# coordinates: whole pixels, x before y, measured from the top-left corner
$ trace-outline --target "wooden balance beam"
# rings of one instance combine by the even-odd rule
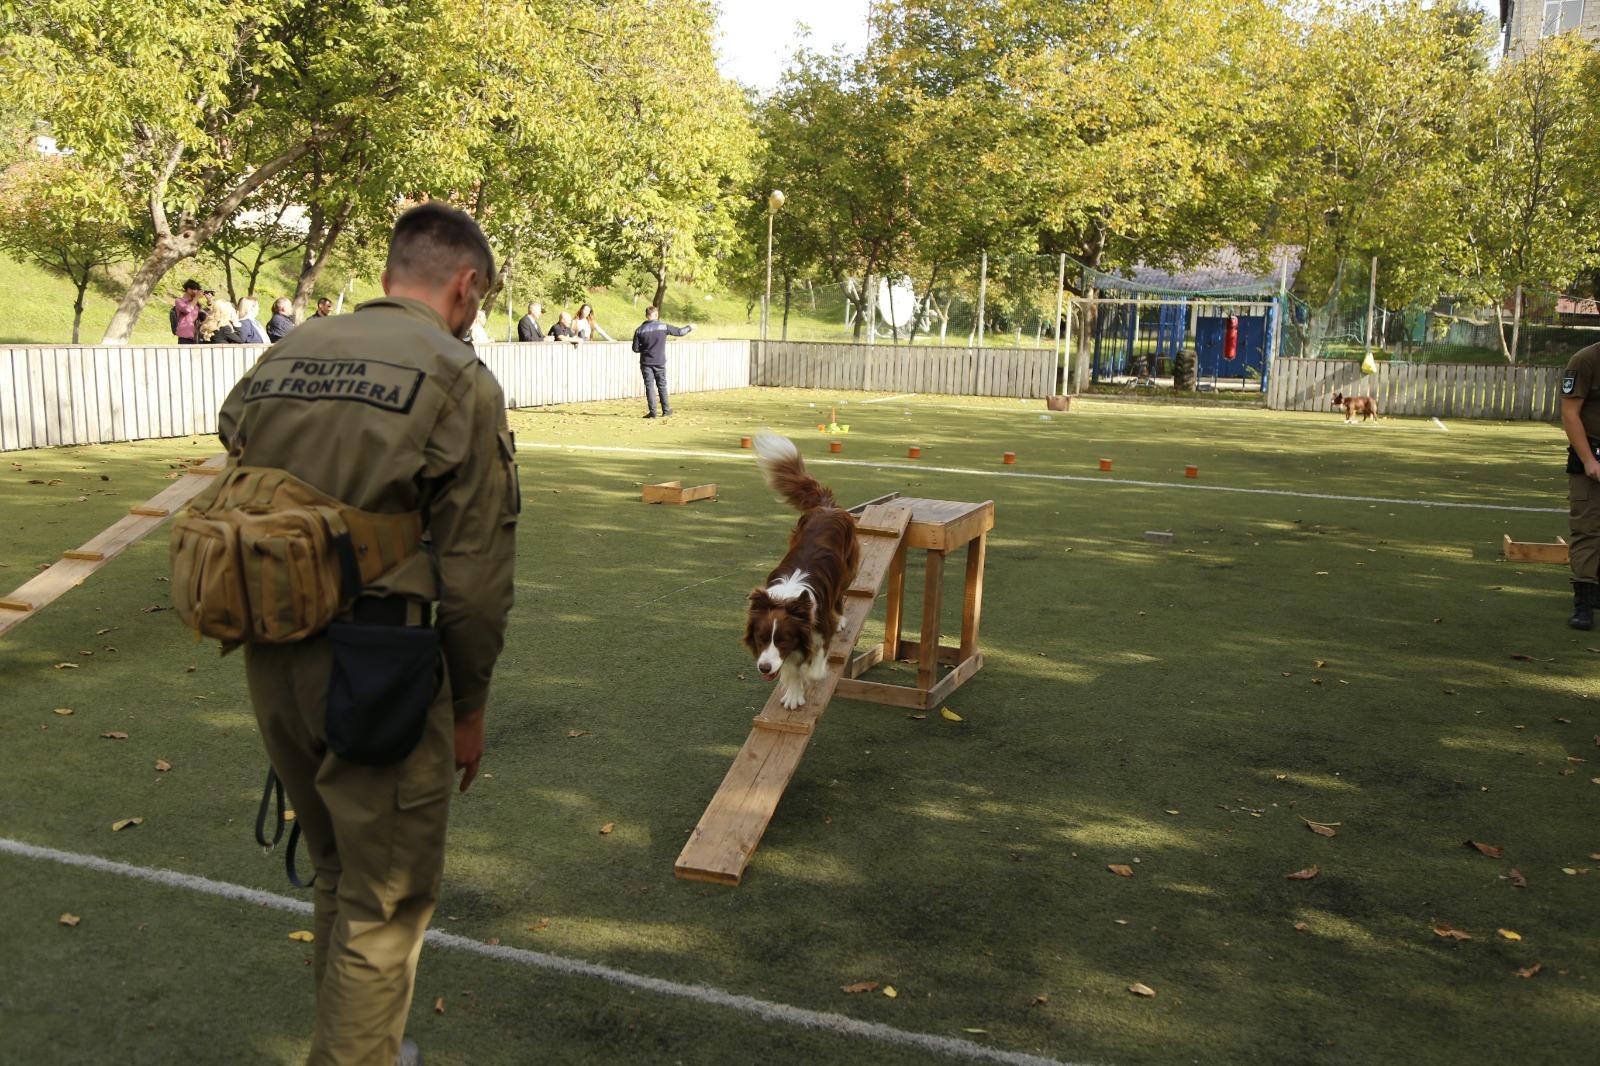
[[[887,503],[866,506],[858,522],[862,553],[855,579],[847,590],[844,627],[828,645],[828,674],[807,687],[805,704],[792,710],[783,707],[777,686],[755,720],[750,734],[674,865],[677,877],[737,886],[766,829],[810,739],[816,723],[826,709],[850,663],[850,657],[891,565],[900,552],[912,514],[911,508]]]
[[[185,506],[206,487],[222,468],[225,456],[219,454],[201,463],[189,466],[173,484],[143,504],[132,507],[129,514],[78,548],[64,552],[63,558],[0,600],[0,636],[27,620],[70,590],[79,586],[91,575],[156,528],[169,516]]]

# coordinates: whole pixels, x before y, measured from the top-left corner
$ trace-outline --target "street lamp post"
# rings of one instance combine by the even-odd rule
[[[762,359],[765,360],[770,314],[770,305],[772,285],[772,263],[773,229],[775,214],[782,206],[785,200],[784,192],[774,189],[769,195],[768,202],[769,211],[768,218],[766,281],[761,328],[762,352]]]

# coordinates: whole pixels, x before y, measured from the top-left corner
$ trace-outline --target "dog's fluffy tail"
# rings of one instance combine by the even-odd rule
[[[838,506],[832,491],[808,474],[796,445],[786,437],[770,433],[756,435],[753,442],[757,460],[769,487],[796,509],[803,512],[818,508],[830,508]]]

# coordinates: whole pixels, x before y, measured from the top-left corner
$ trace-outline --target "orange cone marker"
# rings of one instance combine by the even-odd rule
[[[1003,463],[1006,465],[1014,465],[1016,462],[1016,453],[1008,451],[1003,454]]]
[[[830,442],[830,452],[835,453],[841,453],[843,446],[842,441],[834,440]]]
[[[1198,479],[1198,467],[1194,465],[1189,465],[1185,467],[1185,474],[1186,478],[1194,479]]]
[[[1103,472],[1110,472],[1112,469],[1112,460],[1103,458],[1099,460],[1099,470]]]
[[[743,449],[748,449],[752,448],[753,444],[752,438],[748,436],[743,436],[740,440],[740,447]]]
[[[910,446],[908,449],[908,458],[915,459],[920,458],[921,454],[921,448],[918,446]]]

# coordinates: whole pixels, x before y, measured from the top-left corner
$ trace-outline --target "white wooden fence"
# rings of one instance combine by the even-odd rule
[[[1267,406],[1273,409],[1299,411],[1331,411],[1334,392],[1375,398],[1382,415],[1399,415],[1518,420],[1553,420],[1559,416],[1561,366],[1524,367],[1459,364],[1378,364],[1378,373],[1363,376],[1358,363],[1346,360],[1282,358],[1273,361],[1267,391]]]
[[[259,346],[175,345],[154,347],[49,346],[0,347],[0,451],[216,433],[216,413],[231,388],[264,351]],[[626,342],[573,345],[494,344],[480,347],[479,354],[502,382],[509,406],[517,407],[644,396],[638,361]],[[748,341],[670,342],[669,390],[689,393],[749,386],[750,348]]]
[[[1057,357],[1051,349],[961,348],[769,341],[763,354],[760,341],[752,342],[751,384],[770,386],[1037,398],[1055,393]]]

